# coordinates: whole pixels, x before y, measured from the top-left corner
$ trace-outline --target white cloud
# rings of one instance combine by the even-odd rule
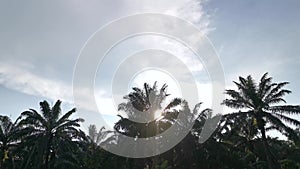
[[[64,83],[59,81],[53,80],[38,76],[32,73],[26,69],[15,65],[11,65],[2,63],[0,63],[0,84],[1,84],[6,87],[20,92],[32,95],[46,97],[54,100],[59,99],[63,100],[68,101],[72,100],[72,91],[70,87]],[[22,65],[24,64],[19,64]]]
[[[187,20],[195,24],[203,31],[207,32],[212,29],[210,28],[209,27],[209,16],[208,14],[204,12],[202,3],[206,2],[203,0],[150,0],[142,0],[144,1],[136,0],[124,0],[122,6],[123,4],[122,9],[123,8],[125,12],[124,13],[128,14],[145,12],[156,13],[161,13],[179,17]]]
[[[72,85],[63,82],[58,80],[45,78],[37,75],[31,72],[25,67],[21,67],[13,65],[8,64],[0,63],[0,84],[10,89],[15,90],[19,92],[35,96],[39,96],[47,98],[53,101],[55,101],[59,99],[72,105],[74,105],[73,94],[73,90]],[[115,109],[110,105],[113,105],[111,99],[102,96],[107,93],[97,89],[95,93],[97,100],[100,103],[99,108],[103,109],[102,114],[111,115],[116,115]],[[87,96],[89,89],[81,88],[79,93],[81,98],[80,101],[85,101],[85,102],[78,104],[82,106],[81,108],[90,111],[98,112],[98,110],[92,109],[91,102],[89,102],[89,96]],[[20,65],[28,65],[24,63],[19,64]]]
[[[213,29],[210,25],[209,14],[206,13],[203,8],[203,3],[205,3],[205,0],[163,0],[165,1],[157,0],[146,0],[142,1],[138,0],[126,0],[123,7],[127,9],[126,13],[130,14],[135,13],[143,12],[158,13],[166,14],[178,17],[184,19],[189,22],[194,24],[201,32],[206,35]],[[198,72],[203,70],[203,66],[198,62],[196,62],[198,58],[189,51],[187,51],[191,49],[186,48],[182,43],[176,42],[172,39],[167,38],[163,36],[159,37],[151,36],[153,37],[146,37],[149,39],[146,41],[138,41],[144,46],[152,46],[154,45],[163,47],[167,51],[171,51],[175,56],[179,56],[182,61],[187,65],[191,71]],[[172,27],[179,27],[182,25],[164,25],[165,30],[172,30]],[[192,37],[187,37],[191,40],[194,39],[198,41],[199,37],[192,35]],[[185,34],[185,36],[191,36],[186,32],[180,32]],[[166,61],[170,63],[170,60]]]
[[[80,25],[88,22],[86,20],[93,22],[97,21],[102,24],[102,22],[127,15],[144,12],[161,13],[177,16],[195,24],[203,32],[208,33],[211,29],[209,26],[209,16],[203,11],[202,0],[143,0],[125,0],[119,2],[120,6],[112,5],[116,2],[108,1],[93,1],[92,5],[88,5],[71,1],[68,2],[73,3],[73,5],[61,3],[64,5],[57,15],[68,14],[68,22],[71,18],[73,23],[76,17],[76,25]],[[73,104],[73,89],[70,83],[65,80],[60,80],[47,78],[47,71],[44,77],[31,71],[32,64],[23,64],[18,65],[5,63],[1,62],[0,65],[0,84],[6,87],[26,94],[45,97],[53,100],[60,99]],[[32,57],[35,64],[41,60],[47,62],[42,64],[50,67],[57,68],[56,62],[48,62],[51,60],[49,55],[39,56],[45,51],[55,51],[50,46],[56,45],[51,43],[58,42],[50,40],[53,38],[53,32],[47,33],[49,27],[42,27],[40,31],[30,32],[37,38],[41,32],[52,37],[43,37],[48,40],[46,44],[41,43],[44,48],[41,48],[41,51],[29,50],[28,49],[36,49],[37,41],[33,41],[31,37],[19,42],[22,48],[16,50],[18,55],[12,57],[12,62],[18,62],[22,60],[27,60]],[[157,39],[157,41],[152,43],[162,44],[178,55],[183,56],[183,59],[192,71],[201,71],[203,66],[193,66],[194,60],[187,56],[185,49],[173,43],[169,40],[159,41],[162,39]],[[102,108],[105,110],[104,113],[110,114],[112,109],[109,103],[109,98],[101,93],[96,94],[96,96],[102,104]],[[69,59],[73,59],[73,56],[66,56],[60,64],[63,67],[67,67]],[[103,4],[107,5],[106,14],[105,16],[102,12],[98,12],[98,7]],[[65,20],[56,20],[52,18],[48,20],[46,25],[51,24],[55,25]],[[66,32],[62,31],[55,31],[55,37],[63,37]],[[44,67],[36,65],[34,71],[38,71],[43,72]],[[45,17],[37,15],[34,9],[27,17],[30,18],[30,15],[38,17]],[[85,91],[88,89],[81,89],[81,94],[84,99],[86,94]],[[90,103],[87,102],[83,104],[84,108],[88,109]],[[49,14],[48,18],[51,18],[52,14],[53,13],[45,11],[44,15]],[[87,27],[84,33],[88,32],[87,30],[96,28],[90,25],[88,29]],[[61,53],[55,53],[55,59],[59,58]],[[83,9],[87,10],[84,15],[78,15],[83,13]],[[19,29],[19,25],[15,25],[14,29]],[[31,23],[32,28],[36,28],[35,24]],[[58,71],[53,72],[63,74],[64,72]],[[6,60],[2,55],[1,61]],[[32,44],[30,48],[26,44]],[[26,58],[23,57],[24,53],[26,53]],[[36,29],[27,29],[31,31]],[[66,24],[72,25],[71,22]],[[60,45],[65,47],[66,44]],[[75,45],[70,43],[67,45]],[[73,16],[72,9],[74,13]]]

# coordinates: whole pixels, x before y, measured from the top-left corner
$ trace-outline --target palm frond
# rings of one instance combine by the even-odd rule
[[[297,127],[300,127],[300,121],[297,120],[286,116],[278,113],[274,113],[274,115],[278,117],[284,121],[285,121]]]
[[[274,113],[278,113],[293,114],[300,114],[300,106],[298,105],[282,105],[278,106],[273,106],[269,108],[270,111]]]
[[[52,115],[51,113],[52,119],[53,121],[57,121],[61,112],[61,106],[60,108],[61,104],[61,101],[59,100],[58,99],[52,108],[51,111]]]
[[[246,107],[253,106],[253,104],[251,103],[246,99],[238,92],[234,90],[225,90],[225,94],[229,95],[232,99],[242,103],[245,105],[249,105]]]
[[[60,118],[56,123],[56,125],[59,125],[63,123],[70,118],[70,116],[76,112],[76,108],[73,108],[73,109],[69,111]]]
[[[265,93],[265,92],[270,85],[272,81],[272,78],[271,77],[267,78],[266,77],[268,73],[265,73],[261,79],[261,80],[258,87],[258,93],[261,98],[263,98]]]
[[[37,111],[33,109],[29,109],[29,111],[25,111],[21,113],[21,116],[25,117],[25,119],[22,119],[19,123],[19,125],[34,125],[41,126],[39,125],[46,126],[48,125],[46,119],[43,118]]]
[[[51,118],[51,109],[49,103],[46,101],[42,101],[44,102],[40,102],[40,108],[42,113],[45,119],[46,118],[48,120],[52,119]]]
[[[182,103],[182,99],[178,98],[174,98],[165,108],[164,110],[168,110],[172,108],[181,104]]]
[[[276,126],[276,129],[280,131],[281,132],[287,132],[291,130],[291,128],[287,126],[277,117],[270,113],[266,112],[264,112],[264,115],[270,123],[274,126]]]
[[[237,100],[231,99],[226,99],[221,103],[231,108],[241,109],[246,108],[250,108],[249,106],[244,104],[244,103]]]
[[[275,104],[283,102],[286,103],[286,100],[282,98],[271,98],[270,100],[266,101],[268,104]]]
[[[289,82],[281,82],[279,83],[275,83],[271,90],[270,91],[266,96],[265,98],[268,99],[275,95],[276,93],[277,95],[277,92],[281,90],[285,85],[289,84]]]

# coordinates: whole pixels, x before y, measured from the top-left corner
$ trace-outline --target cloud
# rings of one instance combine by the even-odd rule
[[[0,63],[0,84],[10,89],[23,93],[30,95],[44,97],[54,101],[59,99],[72,105],[74,105],[73,94],[73,90],[72,85],[63,82],[55,79],[51,79],[39,76],[31,72],[26,67],[21,67],[13,65],[8,64]],[[97,89],[96,90],[95,94],[100,107],[104,109],[101,113],[108,115],[116,115],[114,108],[110,105],[112,105],[111,99],[107,97],[102,97],[107,93]],[[80,93],[81,101],[90,98],[87,94],[89,89],[80,88]],[[92,111],[94,112],[98,112],[98,109],[91,109],[91,106],[89,102],[85,102],[80,104],[84,110]],[[20,65],[28,65],[22,63]]]
[[[187,20],[195,24],[203,31],[207,31],[207,32],[212,29],[210,28],[209,27],[209,17],[210,17],[203,9],[203,4],[208,0],[163,0],[165,1],[159,0],[142,0],[144,1],[136,0],[125,0],[124,2],[123,0],[122,8],[124,9],[124,13],[130,14],[135,13],[149,12],[152,13],[161,13],[179,17]]]
[[[160,13],[178,17],[187,21],[193,24],[197,27],[202,34],[207,35],[211,31],[215,29],[210,26],[210,16],[203,8],[203,4],[207,0],[163,0],[165,1],[157,0],[147,0],[143,1],[137,0],[127,0],[122,6],[127,9],[128,14],[145,12],[156,13]],[[195,62],[199,59],[194,55],[182,44],[167,37],[163,36],[147,36],[148,40],[139,41],[140,45],[145,46],[155,46],[160,49],[163,48],[167,51],[171,52],[176,56],[180,58],[186,65],[188,65],[190,70],[194,72],[199,72],[203,70],[203,66],[199,62]],[[190,40],[194,40],[195,41],[199,40],[199,36],[192,35],[191,37],[186,37],[189,36],[188,32],[179,32]],[[172,25],[163,25],[164,29],[170,31],[175,27],[180,27],[183,25],[178,25],[175,23]],[[165,61],[170,62],[170,59]],[[142,27],[143,25],[139,25]]]
[[[71,101],[72,99],[72,92],[71,87],[60,81],[53,80],[38,76],[23,68],[18,66],[1,63],[0,64],[0,84],[10,89],[11,89],[27,94],[31,95],[40,96],[52,99],[54,100],[59,99],[67,101]]]
[[[119,5],[114,5],[115,2],[109,1],[94,1],[91,3],[84,3],[72,1],[56,3],[52,2],[42,4],[41,8],[26,7],[24,16],[20,18],[19,8],[14,6],[13,11],[5,11],[5,17],[12,17],[11,21],[5,20],[6,27],[0,28],[7,32],[7,37],[0,42],[5,46],[1,49],[0,64],[0,84],[7,88],[31,95],[40,96],[53,100],[60,99],[69,103],[73,104],[73,89],[70,81],[66,77],[71,76],[72,66],[70,63],[74,63],[74,58],[79,50],[78,46],[82,45],[86,35],[97,29],[100,25],[117,18],[132,14],[146,12],[167,14],[179,17],[195,24],[203,32],[208,33],[211,29],[209,26],[209,16],[203,10],[202,0],[146,0],[142,1],[138,0],[125,0],[119,2]],[[193,66],[194,61],[188,55],[185,49],[167,39],[163,40],[154,38],[151,44],[161,44],[169,50],[181,56],[185,63],[194,71],[202,71],[202,66]],[[102,108],[108,110],[104,112],[108,114],[113,110],[108,107],[109,97],[99,89],[96,89],[96,95],[102,104]],[[91,90],[83,87],[81,90],[82,99],[86,97],[86,90]],[[59,5],[58,11],[54,14],[52,9],[56,8]],[[89,109],[89,103],[85,102],[84,108]],[[49,78],[49,74],[53,77],[57,76],[58,78]],[[11,57],[4,57],[7,55],[11,55]],[[50,7],[46,11],[46,7]],[[147,46],[148,44],[140,44]],[[19,64],[11,64],[14,62]]]

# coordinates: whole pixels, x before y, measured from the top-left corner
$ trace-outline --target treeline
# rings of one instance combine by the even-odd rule
[[[7,169],[138,169],[281,169],[300,169],[300,123],[297,119],[293,119],[290,115],[300,115],[300,105],[288,105],[283,97],[292,92],[284,88],[287,82],[274,83],[266,72],[257,83],[249,76],[245,78],[240,77],[236,84],[238,90],[225,90],[227,98],[221,103],[237,111],[228,114],[222,115],[211,137],[203,143],[199,143],[204,124],[209,120],[213,121],[215,117],[211,117],[212,109],[206,109],[200,111],[201,104],[194,105],[194,109],[190,109],[187,102],[179,97],[174,99],[165,107],[161,107],[168,96],[166,84],[160,88],[156,85],[145,84],[143,89],[133,88],[132,92],[124,97],[125,101],[119,105],[118,109],[127,115],[125,116],[119,115],[120,119],[114,126],[114,131],[108,131],[103,128],[99,129],[91,123],[88,134],[79,129],[83,119],[74,119],[70,117],[76,112],[76,108],[64,113],[61,109],[61,101],[57,101],[52,107],[46,101],[40,102],[40,112],[33,109],[22,112],[15,121],[4,115],[0,115],[0,169]],[[104,150],[101,146],[106,144],[113,145],[122,142],[121,138],[115,137],[116,133],[136,138],[147,138],[162,133],[175,124],[179,125],[177,132],[181,132],[180,127],[184,128],[191,119],[196,120],[192,128],[185,138],[178,144],[166,152],[156,156],[145,158],[128,158],[119,156]],[[144,112],[153,113],[161,109],[161,117],[153,121],[145,123],[139,123],[131,120],[136,117],[138,113]],[[276,130],[286,136],[287,140],[269,137],[266,132]],[[182,112],[187,117],[192,117],[183,122],[176,119]]]

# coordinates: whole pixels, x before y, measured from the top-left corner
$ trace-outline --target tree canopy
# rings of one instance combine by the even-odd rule
[[[118,108],[120,112],[119,119],[114,125],[114,132],[101,128],[97,129],[95,124],[90,124],[87,134],[83,132],[80,127],[84,120],[80,118],[73,118],[76,112],[75,108],[63,113],[60,100],[56,101],[52,106],[46,101],[40,102],[40,110],[30,109],[25,111],[14,121],[8,116],[0,115],[0,169],[58,169],[62,168],[87,169],[100,169],[104,168],[115,169],[211,169],[219,168],[226,169],[300,169],[300,122],[292,116],[300,114],[300,106],[287,104],[284,96],[292,92],[285,88],[288,82],[275,83],[266,72],[257,83],[250,75],[246,77],[239,77],[238,81],[234,81],[236,89],[225,89],[226,99],[221,103],[231,108],[232,112],[223,115],[211,137],[203,143],[199,142],[204,124],[215,118],[211,116],[213,109],[202,107],[201,102],[190,108],[184,98],[178,98],[166,99],[171,96],[167,91],[167,84],[160,87],[156,84],[144,84],[143,88],[132,88],[131,92],[124,96],[124,102],[119,104]],[[117,144],[119,140],[113,133],[117,133],[136,138],[145,138],[155,136],[167,130],[176,123],[180,126],[174,134],[181,131],[190,120],[194,120],[193,127],[182,141],[166,152],[156,156],[145,158],[128,158],[119,156],[104,150],[101,146],[114,140],[113,144]],[[272,137],[268,132],[276,130],[285,135],[287,139]],[[153,120],[147,121],[134,121],[145,115]],[[187,118],[182,121],[178,120],[179,113],[185,113]]]

